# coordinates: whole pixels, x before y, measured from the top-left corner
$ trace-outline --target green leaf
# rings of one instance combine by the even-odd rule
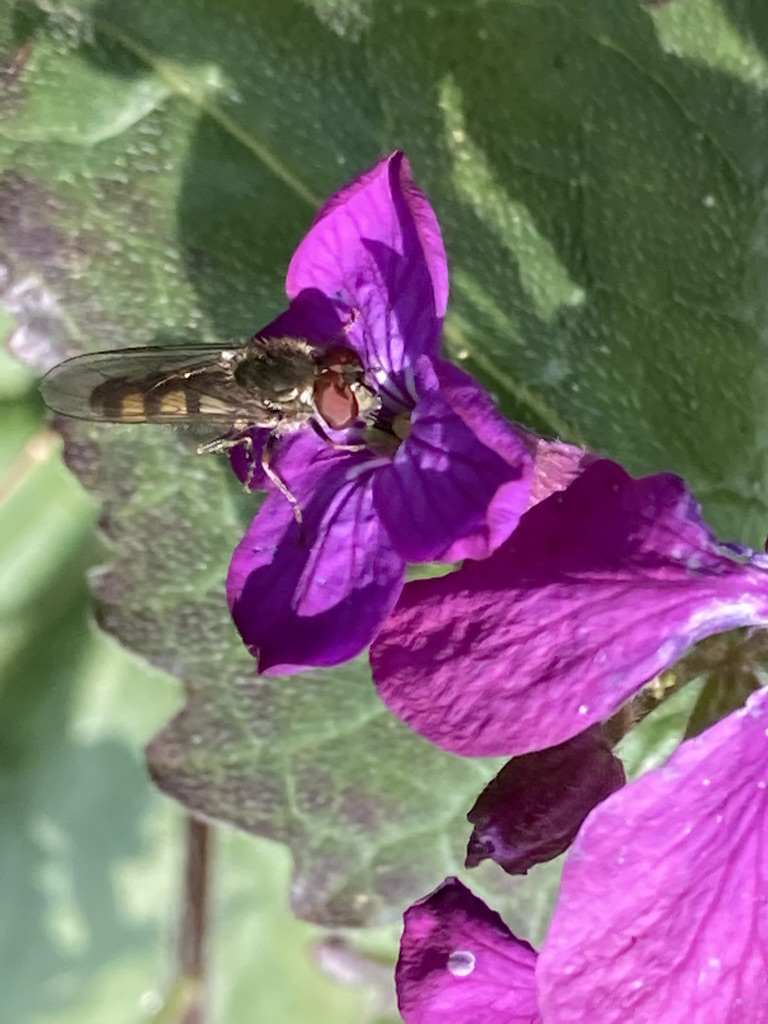
[[[506,409],[542,428],[597,447],[639,473],[671,468],[688,478],[717,526],[724,534],[762,544],[766,514],[765,441],[763,423],[768,378],[764,353],[766,247],[764,221],[765,148],[764,29],[746,4],[702,5],[681,0],[662,7],[583,0],[575,4],[497,4],[440,11],[409,6],[400,17],[382,17],[376,27],[377,80],[387,92],[386,108],[440,212],[453,268],[453,319],[447,334],[451,350],[494,384]],[[729,66],[740,63],[739,75],[723,70],[721,26],[730,24]]]
[[[0,981],[4,1016],[18,1024],[95,1024],[148,1020],[170,998],[166,988],[174,972],[170,934],[181,897],[181,812],[148,784],[142,746],[179,704],[177,687],[92,629],[83,572],[94,557],[91,529],[93,505],[58,461],[53,435],[40,431],[37,401],[12,404],[27,430],[15,432],[3,406],[0,441],[0,543],[2,547],[2,611],[0,629],[0,875],[4,895],[0,934]],[[212,1020],[289,1020],[295,1024],[336,1024],[363,1020],[384,980],[358,970],[356,991],[322,975],[307,953],[327,937],[286,914],[289,854],[273,843],[248,841],[228,832],[213,851],[216,876],[212,934]]]
[[[768,648],[765,631],[744,629],[713,637],[697,646],[674,670],[674,675],[684,679],[687,674],[696,673],[703,681],[701,692],[688,720],[685,734],[686,738],[696,736],[726,716],[744,705],[750,694],[764,686],[768,680]]]
[[[68,351],[250,334],[283,307],[282,282],[288,260],[320,200],[396,145],[406,148],[443,224],[452,269],[452,306],[445,338],[450,352],[491,384],[506,411],[542,431],[590,444],[641,472],[672,469],[687,475],[717,528],[730,537],[761,544],[768,505],[766,453],[765,22],[748,0],[677,0],[663,7],[611,2],[455,4],[204,0],[98,0],[73,4],[29,3],[4,14],[7,44],[0,129],[0,241],[10,263],[8,290],[19,325],[15,346],[43,363]],[[490,768],[442,756],[390,719],[379,705],[362,664],[285,681],[258,679],[227,618],[223,590],[227,561],[255,507],[236,492],[224,466],[197,460],[189,444],[156,430],[68,429],[67,459],[102,504],[113,565],[99,577],[100,619],[123,642],[185,680],[189,704],[150,746],[150,767],[162,786],[199,811],[290,843],[295,859],[294,907],[316,920],[357,923],[391,915],[458,865],[467,831],[462,818]],[[548,911],[527,879],[514,894],[527,934],[541,934]]]
[[[493,767],[444,755],[394,719],[377,699],[364,659],[334,671],[314,672],[287,679],[257,677],[252,659],[233,635],[222,591],[229,558],[254,500],[242,494],[224,462],[198,460],[184,441],[163,430],[138,462],[134,454],[142,428],[115,428],[96,446],[86,442],[80,427],[68,428],[70,465],[104,501],[104,531],[115,544],[113,564],[96,578],[100,623],[127,645],[185,680],[191,699],[186,707],[148,748],[149,766],[157,784],[195,811],[290,844],[297,870],[292,906],[301,916],[335,926],[383,920],[431,887],[435,878],[459,870],[466,838],[465,814]],[[91,428],[90,437],[103,435],[103,429]]]

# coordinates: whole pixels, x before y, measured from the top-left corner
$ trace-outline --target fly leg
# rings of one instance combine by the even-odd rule
[[[197,454],[217,454],[227,452],[241,444],[247,450],[249,470],[243,485],[246,492],[251,492],[255,471],[254,442],[250,432],[237,437],[223,437],[198,445]],[[293,494],[271,464],[279,434],[271,430],[261,452],[261,466],[265,474],[291,505],[294,517],[300,527],[303,523],[303,514],[297,498]]]
[[[351,452],[363,451],[369,447],[364,443],[348,444],[337,442],[328,435],[320,423],[311,417],[309,424],[314,431],[327,445],[335,450]]]
[[[196,454],[219,454],[229,452],[234,448],[242,445],[247,451],[248,457],[249,469],[243,485],[246,492],[250,492],[253,478],[255,472],[253,439],[249,432],[237,437],[224,436],[198,445]]]
[[[353,306],[349,320],[342,327],[343,332],[348,335],[352,328],[358,320],[360,316],[360,310]]]
[[[297,498],[290,490],[271,464],[278,436],[273,430],[269,435],[261,453],[261,465],[265,474],[291,505],[294,517],[299,527],[303,526],[303,514]]]
[[[244,445],[252,450],[253,444],[252,439],[249,434],[238,437],[232,437],[226,436],[215,439],[211,441],[198,444],[197,449],[197,455],[212,454],[219,454],[230,450],[240,445]]]

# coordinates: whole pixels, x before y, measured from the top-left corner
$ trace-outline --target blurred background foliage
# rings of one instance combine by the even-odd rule
[[[65,468],[35,389],[38,372],[74,351],[247,336],[282,309],[284,270],[319,201],[391,149],[404,148],[443,225],[453,279],[446,349],[493,389],[506,413],[545,433],[600,449],[639,473],[670,469],[686,475],[722,536],[762,546],[768,522],[766,460],[766,115],[768,16],[763,0],[612,0],[445,2],[370,0],[0,0],[0,329],[23,364],[3,352],[0,362],[0,1017],[14,1024],[94,1024],[177,1020],[163,998],[173,985],[184,854],[184,814],[149,784],[143,750],[160,785],[194,810],[270,839],[219,829],[214,860],[211,1021],[310,1024],[391,1018],[392,931],[371,932],[361,953],[288,911],[329,926],[386,925],[413,899],[459,868],[468,829],[462,818],[493,767],[441,756],[390,718],[377,703],[365,662],[289,681],[257,680],[226,616],[222,586],[229,555],[254,508],[217,460],[196,460],[189,439],[153,429],[67,427],[67,458],[86,488]],[[503,890],[508,919],[518,933],[538,943],[546,931],[558,865],[513,881],[480,869],[469,884]],[[684,692],[625,743],[626,760],[637,771],[668,753],[682,731],[695,691]],[[94,627],[92,589],[100,620],[122,645]]]
[[[181,911],[185,848],[185,814],[150,785],[142,747],[180,705],[180,686],[134,657],[95,628],[85,572],[104,555],[94,539],[96,507],[60,462],[60,444],[47,430],[34,379],[5,354],[0,359],[0,535],[2,539],[0,641],[0,1017],[11,1024],[115,1024],[182,1018],[162,1015],[163,1002],[175,979],[176,932]],[[210,948],[214,978],[211,1019],[232,1022],[254,1020],[328,1024],[366,1019],[380,1007],[382,981],[374,965],[365,972],[324,950],[325,932],[295,919],[288,911],[289,855],[277,845],[228,831],[219,834],[214,855],[214,901]],[[329,962],[336,975],[371,981],[365,991],[329,979],[319,964]]]

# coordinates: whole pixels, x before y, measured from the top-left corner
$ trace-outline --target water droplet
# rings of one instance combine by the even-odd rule
[[[463,950],[453,952],[449,955],[447,965],[450,972],[458,977],[465,977],[472,973],[475,969],[476,961],[474,954],[469,951]]]
[[[705,206],[709,208],[713,208],[716,204],[716,200],[714,196],[709,194],[704,197],[702,201]]]
[[[704,786],[708,786],[711,784],[711,780],[708,778],[706,778],[702,780],[702,785]]]
[[[578,711],[579,715],[584,715],[588,713],[589,708],[587,704],[583,704],[579,706]]]
[[[142,1013],[147,1016],[156,1016],[162,1008],[163,1004],[163,1000],[161,996],[158,992],[151,990],[147,990],[139,997],[139,1008]]]

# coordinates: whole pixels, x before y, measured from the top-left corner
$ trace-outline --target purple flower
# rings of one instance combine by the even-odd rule
[[[539,958],[509,932],[494,913],[453,879],[407,912],[396,981],[405,1024],[442,1024],[443,1020],[506,1024],[514,1020],[559,1024],[676,1024],[687,1019],[699,1024],[753,1024],[766,1020],[765,993],[768,964],[768,863],[765,848],[765,824],[768,813],[768,690],[751,695],[745,706],[698,737],[683,743],[665,766],[624,787],[591,812],[567,858],[555,916]],[[441,896],[447,886],[453,897]],[[474,1002],[474,1016],[465,1008]]]
[[[468,563],[452,576],[408,585],[396,610],[371,651],[375,678],[383,698],[407,722],[447,749],[466,754],[524,753],[558,744],[613,714],[625,701],[699,639],[734,626],[768,624],[768,575],[765,556],[716,542],[681,480],[667,474],[634,481],[618,465],[602,460],[589,466],[564,489],[530,508],[509,540],[483,563]],[[568,855],[556,915],[534,970],[535,996],[543,1024],[673,1024],[690,1019],[699,1024],[749,1024],[764,1019],[768,965],[768,860],[764,848],[768,800],[768,691],[750,696],[746,707],[682,744],[667,764],[612,794],[589,813]],[[400,988],[406,1022],[436,1022],[434,992],[442,991],[442,1020],[455,990],[461,1007],[476,993],[477,1019],[489,1024],[514,1019],[515,1005],[503,1002],[519,985],[519,971],[502,979],[497,957],[517,955],[514,937],[496,932],[495,959],[487,957],[467,913],[434,906],[427,900],[435,919],[424,941],[406,927],[401,960],[429,963],[430,985]],[[460,994],[448,964],[457,948],[473,967]],[[495,839],[506,824],[499,807],[485,807],[484,832]],[[557,833],[551,822],[535,836],[540,844]],[[531,991],[522,994],[518,1012],[530,1013]],[[436,935],[451,937],[439,947],[431,940]],[[562,792],[549,798],[556,813]]]
[[[517,755],[553,746],[608,718],[649,680],[676,661],[691,645],[707,636],[736,626],[768,624],[768,577],[764,556],[746,557],[717,542],[700,518],[698,507],[680,478],[665,474],[633,481],[618,465],[602,459],[588,466],[566,489],[531,507],[506,543],[484,562],[469,561],[457,572],[442,578],[410,583],[372,649],[371,658],[377,690],[389,707],[419,732],[451,752],[472,756]]]
[[[685,1019],[701,1024],[755,1024],[766,1019],[766,984],[768,977],[768,858],[765,847],[768,806],[768,691],[762,690],[748,698],[746,705],[698,737],[683,743],[665,766],[647,774],[612,797],[593,812],[567,858],[559,903],[538,967],[539,998],[545,1021],[567,1024],[589,1020],[599,1024],[622,1024],[626,1021],[676,1024]]]
[[[226,588],[234,621],[262,671],[276,673],[343,662],[360,652],[373,639],[401,592],[407,562],[487,557],[514,529],[529,500],[533,463],[530,438],[511,427],[496,411],[490,398],[470,377],[438,356],[448,293],[447,265],[438,223],[427,199],[413,185],[407,160],[397,152],[331,198],[296,251],[286,276],[290,309],[257,335],[263,337],[297,336],[319,346],[353,348],[382,400],[375,431],[362,422],[336,432],[324,424],[333,446],[306,426],[280,439],[272,466],[302,509],[303,523],[298,525],[289,501],[261,473],[257,458],[239,448],[232,461],[241,478],[272,490],[233,556]]]
[[[534,971],[537,953],[525,942],[517,939],[499,917],[455,878],[449,878],[430,895],[412,906],[405,914],[405,928],[396,973],[399,1008],[406,1024],[539,1024]]]

